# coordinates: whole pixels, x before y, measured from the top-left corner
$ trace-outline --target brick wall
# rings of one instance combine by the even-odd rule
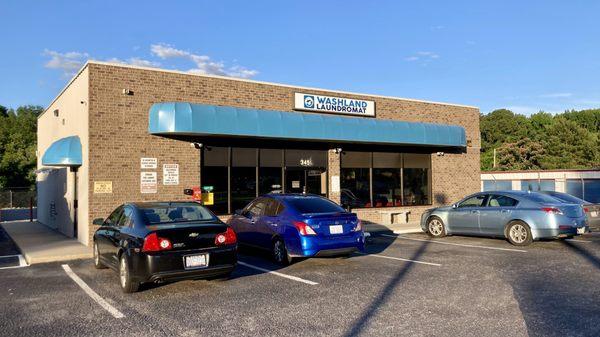
[[[95,63],[89,63],[89,70],[89,192],[89,225],[94,218],[107,216],[110,211],[125,201],[177,200],[187,198],[182,193],[183,188],[197,184],[199,173],[199,152],[187,143],[148,134],[148,110],[154,102],[177,101],[273,110],[292,111],[294,91],[300,91],[326,95],[335,95],[376,101],[377,118],[460,125],[464,127],[471,145],[466,154],[447,154],[442,157],[432,156],[432,181],[434,198],[438,203],[454,201],[467,193],[478,191],[480,187],[479,150],[480,143],[479,126],[479,111],[475,108],[424,102],[359,95],[349,95],[317,90],[297,89],[291,87],[213,77],[200,76]],[[140,161],[141,157],[158,157],[158,194],[140,194]],[[162,165],[166,163],[178,163],[180,171],[180,184],[176,186],[162,186]],[[93,194],[93,182],[113,181],[113,194]],[[379,222],[377,212],[372,209],[359,212],[368,220]],[[330,169],[336,168],[339,172],[339,156],[329,151]],[[424,207],[414,208],[413,216],[418,216]],[[121,94],[124,88],[132,90],[134,95]],[[86,225],[82,218],[82,226]]]

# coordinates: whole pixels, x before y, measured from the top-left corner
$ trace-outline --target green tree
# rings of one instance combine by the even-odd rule
[[[530,170],[541,169],[545,151],[542,145],[538,142],[533,141],[529,138],[525,138],[517,141],[517,142],[504,144],[497,149],[498,169],[501,170]]]
[[[35,178],[37,138],[37,118],[44,108],[37,106],[21,106],[15,111],[11,109],[7,109],[5,114],[0,113],[0,188],[11,187],[32,187],[35,183]]]
[[[555,118],[554,123],[548,128],[545,141],[546,154],[542,162],[542,167],[546,169],[566,169],[589,168],[595,168],[600,167],[600,145],[597,133],[592,132],[580,126],[575,122],[560,116]]]

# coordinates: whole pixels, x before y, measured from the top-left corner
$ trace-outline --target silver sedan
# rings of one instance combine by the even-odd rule
[[[583,234],[589,231],[585,213],[581,205],[564,203],[548,195],[535,192],[507,191],[496,191],[492,192],[482,192],[471,195],[452,205],[427,210],[421,217],[421,228],[432,237],[442,237],[446,235],[460,234],[507,238],[510,243],[520,246],[527,245],[534,240],[546,238],[566,238]]]

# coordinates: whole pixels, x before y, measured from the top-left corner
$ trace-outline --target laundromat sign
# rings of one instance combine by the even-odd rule
[[[297,110],[311,111],[327,113],[345,114],[349,115],[375,117],[375,102],[373,101],[354,99],[332,96],[326,96],[304,93],[295,93],[295,100],[294,109]]]

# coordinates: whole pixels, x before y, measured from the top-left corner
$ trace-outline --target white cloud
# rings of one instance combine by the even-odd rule
[[[421,60],[425,62],[430,61],[436,59],[438,59],[440,56],[436,53],[428,51],[419,51],[412,55],[405,58],[403,59],[406,61],[412,62],[413,61],[417,61]]]
[[[158,67],[162,64],[159,62],[143,59],[137,57],[133,57],[126,60],[122,60],[117,58],[112,58],[105,60],[106,62],[117,63],[121,64],[138,66],[145,67]]]
[[[76,52],[71,52],[61,53],[56,51],[45,49],[43,55],[51,58],[47,61],[44,66],[51,69],[57,69],[62,70],[64,76],[68,77],[73,75],[82,67],[85,62],[89,57],[88,53]]]
[[[572,93],[568,93],[565,92],[561,93],[554,93],[542,94],[538,96],[541,98],[567,98],[573,96],[573,94]]]
[[[190,73],[197,74],[207,74],[243,78],[250,78],[257,75],[259,71],[246,68],[236,64],[228,66],[223,62],[212,61],[209,56],[196,54],[175,48],[169,45],[163,44],[153,44],[150,48],[151,55],[163,60],[178,58],[190,61],[194,66],[193,68],[186,70]],[[55,51],[46,49],[42,55],[50,58],[45,64],[46,68],[62,70],[64,77],[72,77],[83,65],[87,60],[91,58],[89,54],[85,52],[72,52],[62,53]],[[161,62],[138,57],[131,57],[126,59],[114,58],[103,59],[108,62],[146,67],[158,67],[162,65]]]
[[[151,47],[151,53],[156,56],[164,60],[174,58],[179,58],[188,60],[195,64],[195,67],[188,70],[188,72],[196,74],[206,74],[226,76],[242,78],[249,78],[258,74],[257,70],[248,69],[239,65],[235,65],[228,67],[222,62],[212,61],[209,56],[196,54],[184,50],[178,49],[166,44],[153,44]]]

